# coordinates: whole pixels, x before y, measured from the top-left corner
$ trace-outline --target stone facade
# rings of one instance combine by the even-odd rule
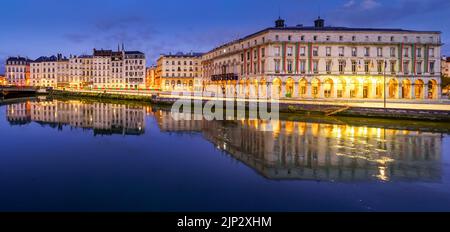
[[[323,19],[316,20],[314,26],[302,26],[288,27],[284,25],[284,21],[279,19],[274,27],[268,28],[251,35],[216,48],[203,55],[203,82],[206,91],[250,97],[270,97],[320,99],[383,99],[386,91],[386,97],[390,99],[440,99],[440,59],[441,43],[440,32],[390,29],[352,28],[325,26]]]
[[[161,86],[162,91],[201,91],[202,67],[201,62],[202,58],[200,53],[192,53],[186,54],[182,53],[178,53],[174,55],[161,55],[157,62],[156,78],[160,80]]]
[[[6,60],[6,65],[5,69],[6,73],[6,79],[8,83],[8,84],[12,85],[23,86],[29,85],[30,80],[30,63],[32,60],[22,57],[11,57]]]

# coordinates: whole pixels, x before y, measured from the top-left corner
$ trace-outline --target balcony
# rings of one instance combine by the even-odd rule
[[[228,74],[224,74],[212,75],[211,77],[211,81],[223,81],[234,80],[238,80],[238,75],[234,73],[226,73]]]

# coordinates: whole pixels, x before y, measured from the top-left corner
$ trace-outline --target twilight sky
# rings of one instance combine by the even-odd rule
[[[146,53],[149,65],[154,64],[160,53],[197,51],[205,52],[218,45],[271,26],[280,13],[288,25],[304,24],[310,26],[319,13],[326,21],[326,25],[336,26],[381,27],[442,31],[442,42],[446,44],[450,43],[450,0],[293,0],[139,0],[1,0],[0,4],[2,11],[0,23],[0,73],[4,73],[4,60],[9,56],[22,55],[34,59],[42,55],[49,56],[60,52],[67,56],[71,55],[92,54],[92,48],[117,49],[117,44],[123,41],[127,50],[139,50]],[[444,45],[442,53],[450,55],[450,45]]]

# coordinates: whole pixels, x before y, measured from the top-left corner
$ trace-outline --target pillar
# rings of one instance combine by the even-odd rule
[[[294,82],[293,91],[292,97],[294,98],[298,98],[299,96],[299,84],[298,82]]]
[[[397,99],[403,99],[403,88],[402,81],[399,80],[398,85],[398,95]]]
[[[286,97],[286,84],[287,83],[283,82],[281,84],[281,91],[280,96],[281,94],[280,98],[282,98]]]
[[[309,83],[308,81],[307,86],[306,98],[313,98],[312,93],[312,86],[310,82]]]

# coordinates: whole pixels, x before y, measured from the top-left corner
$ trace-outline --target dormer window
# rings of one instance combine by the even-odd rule
[[[305,37],[306,36],[301,36],[301,41],[304,41]]]
[[[290,34],[288,37],[289,42],[290,41],[291,41],[292,36]]]
[[[317,36],[313,36],[313,40],[316,41],[317,41]]]

